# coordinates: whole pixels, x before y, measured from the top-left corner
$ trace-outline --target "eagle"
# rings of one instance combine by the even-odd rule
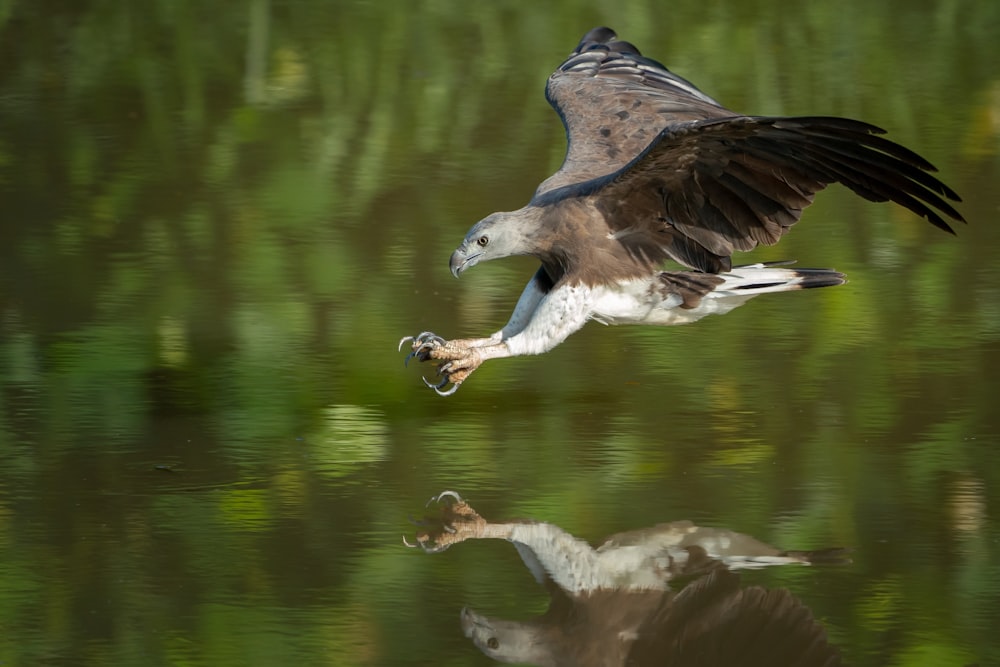
[[[690,667],[744,665],[839,666],[841,656],[809,609],[786,590],[741,586],[736,570],[786,564],[847,563],[846,550],[784,551],[732,530],[696,526],[689,521],[677,521],[612,535],[596,548],[551,523],[528,521],[489,522],[453,491],[446,491],[430,500],[443,505],[436,529],[419,533],[411,546],[435,554],[468,539],[504,539],[513,543],[535,580],[547,587],[551,601],[545,614],[523,622],[490,617],[465,607],[461,612],[462,631],[483,653],[497,661],[560,667],[684,665]]]
[[[947,233],[955,233],[945,218],[965,222],[949,201],[961,201],[955,192],[931,174],[936,168],[918,154],[883,137],[885,130],[862,121],[826,116],[745,116],[729,110],[604,26],[587,32],[573,52],[548,79],[545,94],[565,125],[568,147],[561,169],[540,184],[528,204],[513,212],[494,212],[473,225],[449,260],[454,277],[482,262],[517,255],[531,255],[542,263],[524,289],[505,327],[487,337],[447,340],[429,331],[400,340],[411,348],[406,360],[437,361],[438,382],[423,381],[441,395],[451,395],[485,360],[548,352],[591,319],[607,324],[676,325],[727,312],[760,294],[844,284],[844,274],[828,269],[793,269],[785,262],[732,266],[731,254],[778,242],[822,188],[838,181],[868,201],[894,201]],[[668,259],[692,270],[662,270]]]

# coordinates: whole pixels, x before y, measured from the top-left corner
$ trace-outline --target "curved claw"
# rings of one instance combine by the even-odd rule
[[[431,382],[422,376],[423,381],[427,387],[432,389],[439,390],[443,387],[448,384],[449,380],[447,376],[444,376],[441,381],[435,384]]]
[[[436,553],[447,549],[447,546],[427,546],[429,545],[418,538],[415,543],[410,543],[403,534],[402,541],[405,547],[412,548],[420,548],[426,553]]]
[[[429,381],[423,376],[422,379],[426,386],[432,389],[440,396],[449,396],[455,393],[461,384],[456,382],[449,390],[442,391],[442,388],[449,383],[450,379],[446,374],[439,383],[433,383]]]
[[[452,498],[456,503],[460,503],[464,502],[459,493],[451,490],[446,490],[433,497],[426,503],[425,507],[429,506],[433,503],[438,503],[445,498]]]
[[[459,389],[460,383],[455,383],[451,388],[445,391],[441,391],[440,389],[436,388],[434,390],[438,395],[444,397],[452,395]]]
[[[398,346],[397,351],[401,351],[403,344],[409,341],[414,341],[416,337],[410,336],[404,336],[400,341]]]
[[[447,342],[444,338],[429,331],[425,331],[417,335],[414,341],[419,343],[422,345],[441,346],[446,344]]]
[[[417,539],[416,543],[410,544],[405,535],[401,538],[405,547],[412,548],[421,548],[425,553],[429,553],[431,554],[443,551],[448,548],[448,545],[440,546],[429,546],[424,542]]]

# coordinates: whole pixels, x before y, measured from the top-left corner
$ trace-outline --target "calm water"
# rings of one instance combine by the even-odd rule
[[[585,539],[680,518],[740,531],[788,548],[854,547],[850,567],[774,569],[745,576],[747,582],[790,589],[811,608],[850,662],[859,665],[1000,665],[1000,266],[994,256],[1000,244],[1000,4],[991,2],[764,2],[484,3],[246,2],[222,6],[167,1],[143,3],[0,2],[0,475],[0,665],[487,665],[458,627],[461,606],[510,619],[542,612],[547,601],[507,543],[469,543],[432,556],[405,549],[400,541],[430,495],[454,487],[486,517],[548,520]],[[929,158],[958,192],[969,224],[951,238],[902,211],[831,187],[781,245],[742,257],[746,261],[790,258],[847,272],[851,283],[835,289],[764,297],[726,316],[675,329],[588,327],[546,356],[489,362],[448,400],[433,395],[395,349],[399,337],[429,328],[445,336],[486,334],[503,324],[534,264],[527,260],[497,261],[452,280],[446,260],[470,224],[492,211],[518,208],[562,159],[563,130],[541,94],[546,77],[589,27],[606,24],[732,108],[749,113],[837,114],[868,119]]]

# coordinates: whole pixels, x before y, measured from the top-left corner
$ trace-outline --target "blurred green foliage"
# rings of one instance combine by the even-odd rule
[[[545,601],[502,544],[467,545],[431,559],[400,548],[404,520],[430,493],[457,486],[486,516],[548,519],[588,538],[679,517],[732,528],[792,547],[853,544],[857,563],[847,570],[761,574],[806,598],[854,664],[929,665],[1000,662],[999,450],[1000,268],[997,264],[1000,163],[1000,2],[924,2],[553,2],[233,2],[0,1],[0,631],[0,660],[6,664],[484,664],[457,631],[457,611],[465,602],[499,615],[526,617]],[[489,363],[449,401],[430,394],[394,350],[399,337],[430,328],[449,337],[498,329],[533,267],[525,260],[486,266],[455,283],[445,264],[468,225],[493,210],[517,208],[563,157],[563,130],[542,97],[543,81],[587,29],[605,23],[733,109],[749,113],[836,114],[868,119],[931,159],[961,194],[970,225],[952,239],[901,212],[831,189],[781,245],[745,257],[837,266],[853,280],[846,288],[760,299],[728,316],[673,330],[588,328],[548,356]]]

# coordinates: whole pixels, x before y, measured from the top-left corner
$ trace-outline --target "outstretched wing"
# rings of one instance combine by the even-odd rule
[[[664,129],[645,151],[615,173],[572,187],[576,192],[596,195],[612,229],[623,233],[623,242],[646,246],[663,242],[665,255],[702,271],[718,272],[730,269],[729,257],[735,250],[746,251],[760,245],[773,245],[795,223],[816,192],[837,181],[869,201],[894,201],[946,231],[953,232],[941,214],[963,222],[963,218],[947,200],[960,201],[958,195],[930,173],[935,167],[911,150],[881,137],[882,129],[859,121],[827,117],[749,117],[744,116],[676,124]]]
[[[541,184],[536,193],[536,197],[557,188],[604,176],[625,166],[647,147],[663,128],[674,122],[730,116],[734,115],[687,81],[671,72],[659,62],[642,56],[638,49],[628,42],[618,40],[610,28],[596,28],[585,35],[575,50],[548,79],[545,96],[561,117],[567,132],[567,154],[560,170]]]
[[[731,112],[655,61],[644,57],[629,42],[617,41],[612,30],[599,27],[586,35],[574,53],[550,78],[545,92],[566,126],[569,148],[562,168],[540,186],[533,201],[541,206],[571,196],[593,196],[614,234],[632,255],[654,262],[669,258],[696,269],[716,273],[731,269],[730,254],[777,242],[824,186],[838,181],[871,201],[894,201],[946,231],[953,231],[941,215],[963,222],[963,218],[946,200],[960,201],[956,193],[930,174],[934,166],[913,152],[880,136],[885,130],[859,121],[826,117],[747,117]]]
[[[709,572],[687,586],[672,599],[664,599],[659,609],[650,615],[638,629],[636,641],[632,644],[627,663],[638,665],[682,665],[694,667],[725,665],[785,665],[799,667],[832,667],[842,664],[839,650],[827,640],[825,631],[809,608],[784,589],[767,590],[757,586],[743,588],[738,575],[715,563],[707,562],[704,567]]]

